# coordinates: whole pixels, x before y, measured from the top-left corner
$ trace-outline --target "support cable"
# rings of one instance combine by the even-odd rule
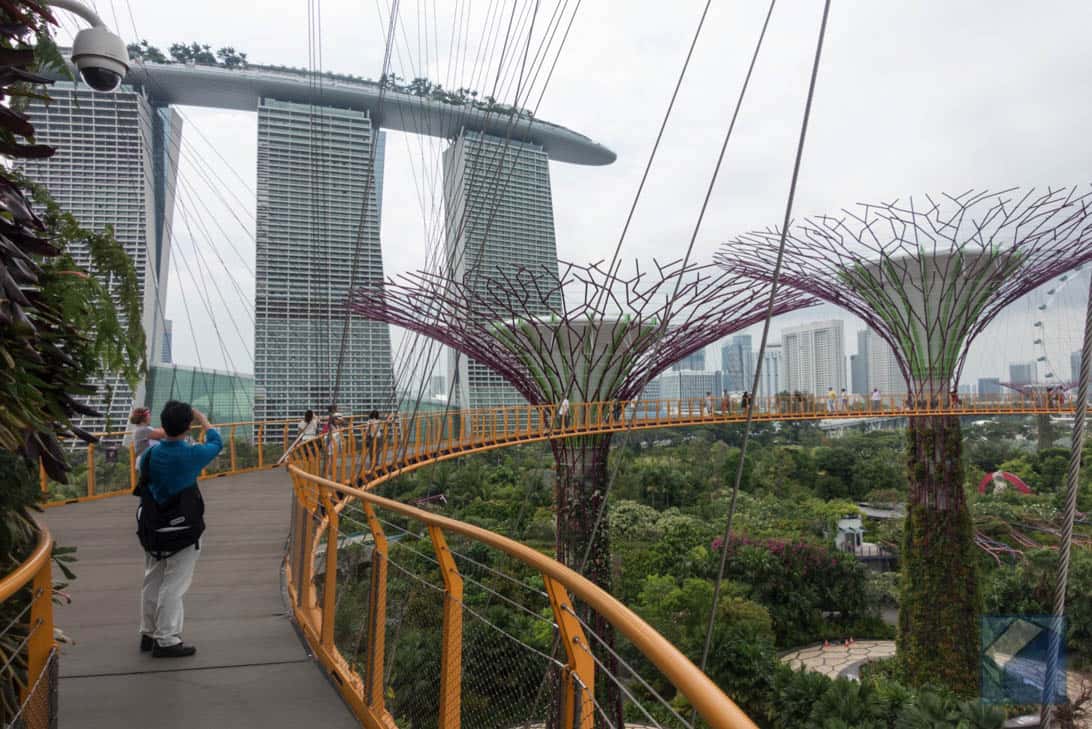
[[[751,391],[755,392],[760,382],[761,372],[783,262],[786,243],[799,176],[807,131],[816,85],[823,44],[830,8],[830,0],[825,0],[818,36],[805,107],[799,134],[794,166],[788,194],[776,261],[772,278],[769,298]],[[721,557],[707,627],[702,656],[699,668],[704,672],[707,665],[726,565],[735,507],[741,483],[756,398],[752,397],[748,404],[739,459],[732,490],[722,543]]]
[[[1080,470],[1085,439],[1087,406],[1089,394],[1089,381],[1092,374],[1092,277],[1090,277],[1078,385],[1078,391],[1066,481],[1067,491],[1060,545],[1053,606],[1053,618],[1049,635],[1048,654],[1041,709],[1041,723],[1044,728],[1049,729],[1059,726],[1056,715],[1055,697],[1057,693],[1056,681],[1060,659],[1060,652],[1073,538],[1073,531],[1076,513]]]

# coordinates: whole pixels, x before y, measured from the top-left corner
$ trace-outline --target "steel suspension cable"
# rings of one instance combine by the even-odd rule
[[[785,251],[787,234],[789,229],[802,160],[810,114],[813,102],[822,50],[830,7],[830,0],[825,0],[812,67],[807,97],[800,129],[792,174],[785,209],[776,262],[773,273],[767,308],[752,386],[752,393],[756,391],[760,381],[762,365],[768,338]],[[707,665],[726,565],[735,507],[741,483],[753,416],[755,398],[751,397],[748,404],[738,463],[732,489],[721,549],[721,556],[710,609],[701,661],[698,667],[704,672]]]
[[[1057,726],[1055,699],[1057,692],[1056,685],[1062,636],[1061,631],[1064,620],[1073,535],[1079,489],[1079,478],[1085,439],[1087,406],[1089,394],[1089,381],[1092,374],[1092,275],[1090,277],[1078,383],[1078,392],[1066,480],[1067,493],[1062,527],[1053,605],[1053,616],[1049,638],[1047,664],[1042,698],[1041,723],[1044,728],[1051,729]]]

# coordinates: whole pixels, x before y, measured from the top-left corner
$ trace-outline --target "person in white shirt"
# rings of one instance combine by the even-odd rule
[[[557,427],[565,427],[568,417],[570,409],[570,403],[568,398],[564,397],[557,409]]]
[[[880,392],[877,387],[872,389],[871,396],[871,406],[873,411],[877,411],[880,410],[881,404],[881,396]]]
[[[315,416],[314,412],[310,409],[305,412],[303,419],[297,425],[299,441],[304,442],[314,439],[318,435],[319,421]]]

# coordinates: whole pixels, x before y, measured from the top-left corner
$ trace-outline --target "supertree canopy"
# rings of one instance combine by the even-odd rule
[[[781,283],[846,308],[864,320],[891,345],[911,391],[922,405],[937,404],[957,384],[970,344],[1006,305],[1056,276],[1092,258],[1091,193],[1075,188],[976,192],[876,205],[862,205],[841,215],[813,217],[787,231]],[[960,418],[950,415],[910,417],[907,436],[908,502],[903,551],[898,653],[907,678],[918,684],[940,681],[961,692],[974,693],[978,684],[978,618],[980,609],[971,520],[964,495]],[[723,246],[716,259],[725,271],[772,281],[781,232],[772,229],[741,236]]]
[[[959,377],[970,344],[1004,307],[1031,290],[1092,257],[1088,211],[1092,194],[1073,188],[1029,190],[1013,189],[996,192],[969,192],[916,201],[860,206],[839,216],[817,216],[792,229],[787,236],[781,283],[842,306],[860,317],[891,345],[912,393],[938,394]],[[763,280],[771,279],[780,232],[771,229],[743,235],[723,246],[716,259],[727,269]]]
[[[636,264],[632,275],[624,277],[598,263],[586,265],[559,262],[560,273],[547,267],[479,273],[473,286],[441,273],[417,272],[394,278],[384,284],[355,289],[349,303],[353,311],[363,317],[396,325],[443,343],[499,373],[531,404],[556,403],[565,397],[582,402],[635,398],[652,378],[682,358],[727,335],[761,321],[766,313],[769,289],[751,280],[709,265],[685,265],[678,261],[643,270]],[[775,301],[774,315],[817,303],[804,293],[787,291]]]

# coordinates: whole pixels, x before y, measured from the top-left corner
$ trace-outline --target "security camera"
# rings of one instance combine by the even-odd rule
[[[126,47],[122,39],[103,26],[96,26],[79,31],[73,42],[72,58],[85,82],[93,89],[100,92],[111,92],[117,89],[129,69],[129,59]]]

